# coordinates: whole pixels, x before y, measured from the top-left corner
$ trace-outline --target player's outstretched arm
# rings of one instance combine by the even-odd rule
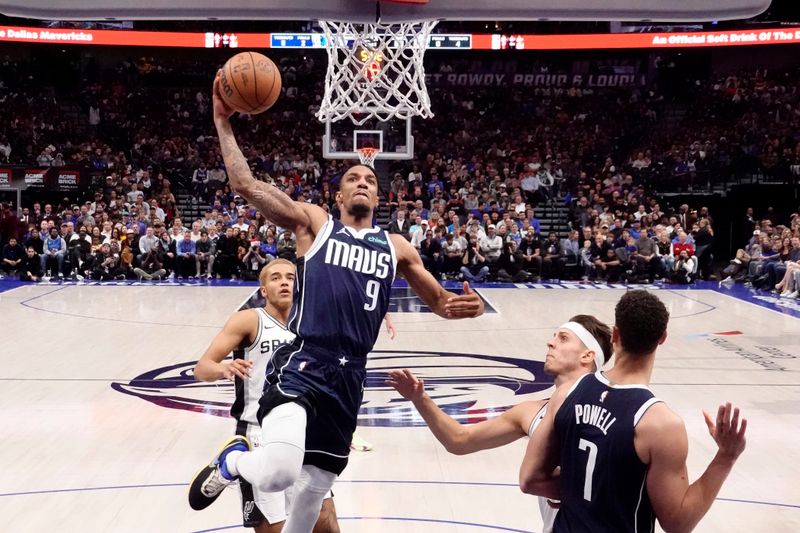
[[[689,485],[686,461],[688,453],[688,439],[683,421],[664,404],[657,404],[650,408],[636,428],[637,452],[649,453],[650,460],[647,478],[647,489],[655,514],[664,530],[671,532],[688,532],[693,530],[712,505],[722,485],[745,446],[746,418],[739,423],[739,409],[728,404],[719,407],[715,423],[705,411],[704,413],[710,434],[718,445],[718,451],[706,470],[698,480]]]
[[[249,166],[236,141],[230,122],[230,118],[234,111],[225,104],[220,95],[220,72],[215,78],[212,91],[213,115],[223,157],[232,190],[242,196],[271,222],[298,233],[302,234],[304,229],[309,229],[313,237],[327,220],[327,214],[319,207],[296,202],[277,188],[267,183],[256,180],[252,175]]]
[[[227,362],[222,362],[234,349],[243,344],[251,341],[250,337],[256,332],[258,325],[258,318],[252,310],[238,312],[229,319],[223,328],[216,336],[194,368],[194,378],[200,381],[215,381],[221,379],[233,380],[237,376],[243,379],[249,378],[249,372],[252,366],[252,362],[240,359]]]
[[[499,447],[526,436],[528,427],[533,417],[543,405],[544,401],[535,401],[525,402],[510,409],[497,417],[481,423],[467,426],[462,425],[443,411],[424,390],[424,381],[418,378],[408,369],[390,371],[386,384],[396,389],[405,399],[410,400],[423,418],[438,441],[452,454],[464,455],[483,450]]]
[[[397,255],[398,271],[408,282],[411,288],[424,303],[438,316],[449,319],[471,318],[479,316],[484,313],[484,304],[479,295],[470,289],[468,283],[464,282],[464,294],[459,295],[446,291],[424,266],[417,250],[400,235],[390,235]]]

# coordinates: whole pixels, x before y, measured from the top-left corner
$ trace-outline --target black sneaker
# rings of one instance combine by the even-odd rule
[[[227,486],[239,477],[231,475],[225,466],[225,457],[232,451],[251,451],[251,444],[245,436],[237,435],[227,441],[221,448],[210,463],[198,472],[190,482],[188,496],[190,507],[195,510],[203,510],[213,503]]]

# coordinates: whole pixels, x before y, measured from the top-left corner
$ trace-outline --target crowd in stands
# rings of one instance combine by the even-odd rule
[[[737,76],[720,76],[685,84],[686,102],[683,118],[678,127],[668,130],[654,129],[648,137],[648,141],[667,149],[658,156],[670,179],[658,182],[659,190],[669,190],[670,185],[703,189],[712,181],[734,182],[746,175],[758,175],[773,181],[797,181],[800,174],[800,68],[793,67],[788,69],[743,71]]]
[[[131,191],[117,196],[117,190],[125,190],[119,183],[107,192],[110,202],[105,202],[103,192],[98,192],[95,201],[79,206],[58,206],[35,204],[32,209],[23,209],[23,216],[29,223],[23,237],[11,236],[2,253],[2,269],[8,273],[17,272],[23,280],[38,281],[41,277],[103,280],[124,279],[154,279],[237,278],[255,280],[263,266],[276,257],[292,260],[296,259],[296,240],[289,230],[280,230],[240,202],[233,220],[229,213],[217,216],[217,209],[208,212],[204,218],[185,225],[179,216],[169,217],[153,198],[149,203],[142,201],[143,193],[131,184]]]
[[[714,220],[706,207],[670,204],[658,195],[665,190],[694,188],[742,172],[796,177],[800,168],[800,108],[795,71],[768,73],[753,71],[738,76],[688,82],[686,118],[673,129],[663,127],[665,97],[656,87],[508,89],[503,99],[492,89],[431,88],[435,119],[415,122],[417,160],[394,168],[382,193],[390,210],[389,231],[405,235],[417,248],[427,268],[440,279],[531,281],[546,279],[684,283],[713,278]],[[48,166],[68,165],[102,170],[108,176],[90,199],[49,204],[33,201],[16,214],[7,208],[4,216],[2,269],[35,280],[44,276],[100,279],[229,278],[256,279],[260,268],[275,257],[295,259],[295,236],[264,218],[231,191],[211,121],[207,84],[213,74],[204,62],[143,58],[119,63],[114,69],[85,66],[80,91],[41,88],[35,66],[6,58],[0,65],[0,96],[5,120],[0,121],[0,163]],[[262,116],[236,118],[237,139],[254,175],[279,187],[296,200],[314,203],[335,213],[335,189],[347,162],[321,160],[321,125],[312,118],[322,93],[323,68],[310,57],[291,56],[280,60],[285,91],[275,108]],[[790,227],[764,226],[769,217],[759,222],[760,235],[735,257],[745,267],[725,271],[731,280],[745,277],[757,285],[765,275],[786,294],[793,293],[798,231],[796,216]],[[543,234],[536,209],[557,204],[569,206],[569,226]],[[178,190],[188,191],[203,214],[198,220],[183,220],[176,201]],[[68,119],[64,99],[85,113],[85,128]],[[438,64],[431,68],[456,72],[463,64]],[[770,265],[773,254],[787,264],[786,271]]]
[[[735,255],[721,273],[725,276],[721,283],[728,285],[738,282],[743,282],[757,289],[770,290],[784,298],[797,299],[800,289],[800,214],[792,213],[789,225],[777,224],[775,212],[769,212],[760,221],[753,218],[753,209],[748,209],[743,222],[743,228],[746,235],[750,236],[744,246],[736,251]]]

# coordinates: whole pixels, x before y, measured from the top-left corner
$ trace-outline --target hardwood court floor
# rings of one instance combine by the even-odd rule
[[[0,292],[0,516],[1,532],[180,532],[241,530],[237,490],[229,490],[206,512],[192,512],[185,501],[186,482],[234,428],[224,414],[233,397],[231,384],[194,384],[187,373],[228,316],[253,294],[254,287],[54,285],[26,285]],[[542,527],[535,501],[518,490],[516,480],[525,442],[461,458],[447,454],[404,401],[381,385],[383,370],[410,366],[427,379],[442,406],[465,423],[476,422],[524,399],[547,397],[551,380],[540,371],[546,342],[554,329],[575,313],[591,313],[610,323],[621,290],[539,290],[486,288],[479,291],[496,311],[473,321],[449,322],[423,311],[413,297],[399,290],[393,316],[399,335],[393,342],[382,333],[369,367],[371,373],[359,432],[376,446],[373,452],[353,454],[348,468],[334,489],[343,532],[540,532]],[[750,420],[748,447],[698,532],[800,532],[800,430],[800,320],[712,290],[672,291],[657,291],[672,313],[668,340],[658,354],[652,389],[685,418],[690,440],[689,471],[696,480],[715,451],[700,413],[729,399],[739,405]]]

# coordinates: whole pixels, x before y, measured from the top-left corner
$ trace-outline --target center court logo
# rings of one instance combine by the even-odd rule
[[[446,352],[402,351],[375,350],[369,356],[364,398],[357,422],[363,426],[425,426],[424,422],[410,402],[405,400],[393,389],[384,384],[390,370],[409,368],[424,381],[428,393],[445,412],[464,423],[478,423],[494,416],[552,386],[552,379],[543,373],[543,362],[509,357]],[[213,383],[199,382],[193,379],[192,372],[195,362],[187,362],[151,370],[138,376],[127,383],[112,383],[112,388],[120,392],[132,395],[162,407],[193,411],[227,418],[234,399],[234,386],[232,382],[222,381]]]

